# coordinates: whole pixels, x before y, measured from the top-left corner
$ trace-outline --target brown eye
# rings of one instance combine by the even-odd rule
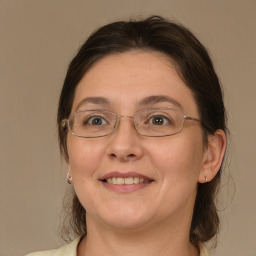
[[[170,120],[167,118],[163,116],[159,115],[154,115],[156,116],[151,117],[149,123],[154,125],[158,125],[160,126],[170,124]]]
[[[84,124],[86,125],[90,125],[97,126],[103,125],[107,123],[104,118],[103,118],[99,116],[93,116],[91,117],[86,120],[85,120]]]
[[[158,116],[153,118],[152,119],[152,124],[157,125],[163,125],[164,124],[164,120],[163,117]]]
[[[93,124],[91,125],[101,125],[102,123],[102,119],[98,118],[94,118],[91,123]]]

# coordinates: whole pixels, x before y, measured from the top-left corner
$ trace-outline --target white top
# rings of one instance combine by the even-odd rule
[[[51,250],[38,252],[28,254],[28,255],[25,256],[77,256],[77,246],[80,240],[80,237],[77,238],[77,239],[70,243],[65,245],[58,249]],[[211,256],[209,251],[204,244],[200,244],[200,256]]]

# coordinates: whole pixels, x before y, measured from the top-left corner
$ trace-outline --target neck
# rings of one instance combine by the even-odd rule
[[[96,222],[87,216],[88,230],[87,237],[83,239],[78,248],[78,256],[93,256],[102,255],[103,251],[105,256],[135,256],[139,255],[156,256],[165,256],[169,255],[174,256],[198,256],[199,254],[198,249],[190,243],[188,234],[189,232],[190,222],[183,221],[177,222],[170,229],[170,225],[166,225],[167,222],[157,223],[157,225],[145,226],[134,229],[124,229],[109,227],[107,228]]]

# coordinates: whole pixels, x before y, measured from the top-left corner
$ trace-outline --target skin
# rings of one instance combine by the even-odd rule
[[[77,196],[87,212],[87,219],[88,233],[87,238],[82,240],[78,248],[78,255],[100,255],[104,250],[104,255],[166,255],[199,255],[198,250],[189,241],[189,232],[198,182],[205,182],[205,176],[210,180],[215,176],[221,163],[225,147],[225,134],[220,130],[211,139],[209,144],[205,149],[200,123],[193,121],[186,121],[182,132],[172,136],[158,138],[141,136],[135,130],[129,118],[121,118],[119,125],[115,132],[105,137],[97,138],[81,138],[68,134],[67,144],[68,148],[70,173]],[[171,97],[181,105],[184,113],[189,116],[199,118],[197,106],[191,91],[184,83],[177,73],[174,63],[164,55],[157,52],[132,51],[124,53],[108,55],[94,64],[84,76],[76,88],[72,111],[88,109],[104,109],[120,115],[126,115],[133,116],[134,112],[150,107],[163,108],[178,107],[169,102],[163,102],[140,106],[136,103],[147,97],[158,95],[166,95]],[[112,171],[124,172],[134,172],[151,177],[154,181],[144,188],[126,193],[120,193],[107,188],[99,179]],[[80,105],[81,101],[88,97],[104,97],[110,101],[111,105],[88,103]]]

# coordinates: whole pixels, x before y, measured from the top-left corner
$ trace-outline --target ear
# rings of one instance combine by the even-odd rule
[[[226,148],[226,135],[224,131],[222,130],[217,130],[214,135],[209,135],[208,138],[208,143],[204,152],[202,167],[198,180],[199,183],[203,183],[211,181],[216,175],[218,172],[222,163]]]
[[[70,168],[69,164],[68,166],[68,170],[67,173],[66,180],[68,184],[73,184],[72,180],[73,180],[72,174]]]
[[[72,171],[69,163],[67,165],[67,173],[71,175],[72,175]]]

